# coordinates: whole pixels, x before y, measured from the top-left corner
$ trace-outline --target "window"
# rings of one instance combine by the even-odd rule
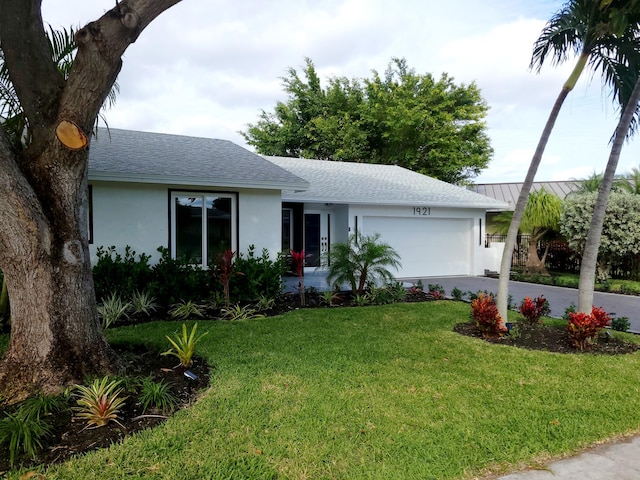
[[[293,210],[290,208],[284,208],[282,211],[282,252],[293,250]]]
[[[233,194],[171,192],[171,211],[172,227],[171,232],[172,258],[185,258],[196,264],[200,264],[204,267],[215,264],[216,257],[228,249],[236,250],[236,200]]]

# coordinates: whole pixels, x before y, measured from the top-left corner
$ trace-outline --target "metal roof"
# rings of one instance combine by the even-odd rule
[[[225,140],[126,130],[101,128],[91,142],[89,153],[89,180],[95,180],[190,185],[241,188],[290,189],[294,190],[308,188],[308,183],[296,175],[229,141]]]
[[[301,192],[294,192],[289,189],[282,192],[283,200],[290,201],[317,203],[323,202],[353,204],[404,205],[427,205],[491,209],[508,209],[505,203],[471,191],[406,169],[399,166],[318,160],[283,157],[265,157],[270,161],[304,179],[310,184],[309,188]]]
[[[521,190],[523,183],[514,183],[499,183],[479,184],[471,186],[470,189],[480,194],[505,202],[509,205],[510,209],[514,208]],[[554,194],[563,199],[570,193],[578,188],[580,181],[556,181],[552,182],[534,182],[532,185],[532,191],[537,191],[544,187],[546,191]]]

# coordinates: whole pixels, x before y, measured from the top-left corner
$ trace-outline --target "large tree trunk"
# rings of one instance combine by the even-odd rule
[[[579,312],[592,313],[594,288],[598,253],[605,214],[609,196],[613,183],[620,155],[624,141],[628,133],[640,99],[640,77],[635,85],[629,100],[624,109],[615,132],[615,135],[607,165],[600,185],[582,258],[579,285],[579,303],[578,308]]]
[[[544,264],[544,260],[540,259],[538,252],[538,245],[540,237],[532,234],[529,238],[528,247],[528,254],[526,264],[524,270],[524,274],[537,275],[549,275],[549,274]]]
[[[516,204],[513,216],[508,230],[501,262],[497,296],[496,301],[500,317],[506,321],[508,306],[508,291],[513,251],[515,247],[518,232],[531,188],[545,149],[558,116],[565,99],[576,83],[588,60],[588,56],[583,53],[580,57],[572,73],[562,89],[556,100],[546,123],[530,165]]]
[[[35,190],[17,170],[18,165],[26,161],[20,154],[10,151],[4,137],[0,141],[0,189],[3,195],[0,221],[2,225],[0,265],[5,275],[10,298],[11,330],[10,344],[0,364],[0,394],[5,400],[16,401],[37,390],[52,393],[59,391],[62,386],[81,379],[86,375],[106,372],[109,366],[108,349],[97,318],[86,230],[86,162],[69,162],[68,153],[54,143],[41,154],[46,158],[30,159],[33,163],[48,162],[59,170],[55,185],[41,178]],[[87,151],[73,153],[77,161],[87,156]]]
[[[11,326],[10,344],[0,364],[0,397],[5,401],[15,401],[35,391],[56,392],[65,384],[82,381],[86,374],[104,373],[110,369],[109,350],[98,323],[87,239],[87,170],[88,148],[82,148],[92,129],[96,117],[120,70],[122,54],[152,20],[180,0],[122,0],[100,18],[76,33],[78,50],[67,80],[52,61],[40,12],[41,0],[0,0],[0,40],[8,73],[29,126],[30,142],[21,148],[9,143],[3,129],[0,129],[0,268],[6,276],[10,298]]]

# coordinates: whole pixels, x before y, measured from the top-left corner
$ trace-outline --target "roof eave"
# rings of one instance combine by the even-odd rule
[[[212,187],[268,189],[306,191],[309,187],[309,183],[305,181],[301,182],[259,181],[232,180],[226,179],[203,177],[191,177],[167,175],[133,174],[126,174],[107,172],[93,171],[89,170],[88,176],[90,181],[155,184],[164,185],[176,185]]]
[[[353,199],[317,197],[303,197],[288,195],[283,192],[283,201],[305,203],[333,203],[355,205],[410,206],[419,204],[433,207],[454,208],[463,208],[482,209],[487,210],[491,209],[500,211],[510,209],[509,205],[505,203],[496,205],[495,203],[489,203],[449,202],[436,202],[425,200],[410,200],[406,201],[398,200],[390,200],[384,201],[368,199]]]

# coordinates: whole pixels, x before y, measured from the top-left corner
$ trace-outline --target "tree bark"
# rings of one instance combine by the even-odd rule
[[[524,270],[524,274],[539,275],[549,275],[549,274],[544,264],[544,260],[541,260],[538,254],[538,246],[539,240],[542,236],[531,234],[529,238],[528,247],[528,252],[527,261]]]
[[[513,251],[515,247],[518,232],[530,191],[547,143],[564,101],[571,90],[565,87],[561,91],[555,102],[544,129],[533,157],[515,207],[513,216],[508,230],[503,253],[499,277],[497,298],[496,301],[500,317],[505,320],[507,319],[508,301],[508,290],[512,260]]]
[[[108,346],[103,336],[97,316],[87,237],[87,149],[72,150],[64,146],[56,135],[56,127],[63,122],[72,122],[84,136],[91,131],[94,121],[120,70],[122,54],[152,20],[180,0],[124,0],[97,21],[90,23],[77,33],[78,50],[69,77],[65,80],[52,62],[44,36],[39,0],[0,0],[0,37],[6,66],[31,130],[32,142],[20,151],[8,143],[4,130],[0,130],[0,267],[6,278],[10,298],[11,328],[10,344],[0,363],[0,397],[6,402],[15,402],[36,391],[55,393],[69,383],[79,382],[88,374],[101,374],[109,371],[111,363]]]
[[[605,171],[599,188],[590,226],[583,253],[580,272],[579,289],[579,300],[578,311],[588,313],[592,312],[595,280],[599,248],[606,209],[613,182],[623,144],[640,101],[640,77],[636,83],[628,102],[625,106],[616,129],[613,143]]]

